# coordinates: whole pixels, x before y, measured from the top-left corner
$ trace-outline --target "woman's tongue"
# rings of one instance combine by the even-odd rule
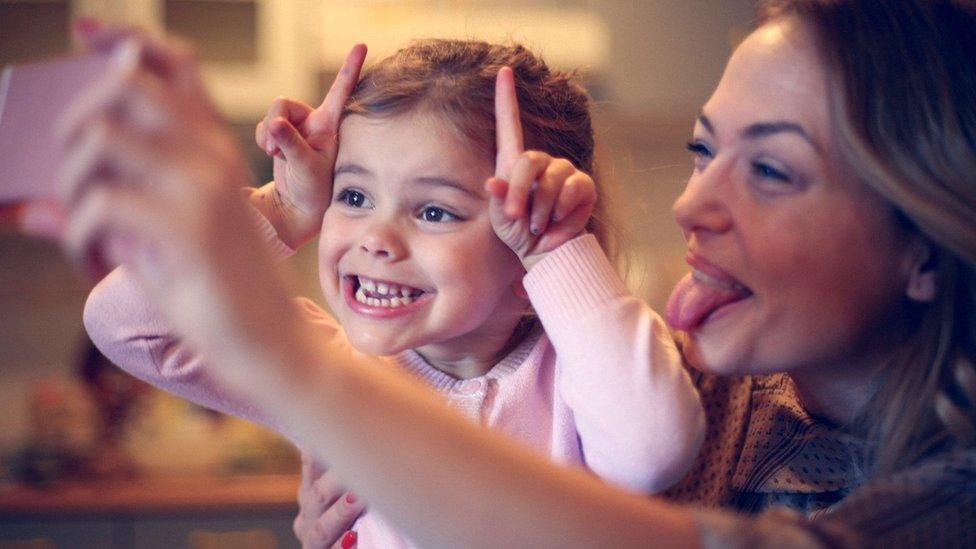
[[[688,331],[698,326],[706,317],[719,308],[725,305],[745,298],[752,294],[744,287],[730,288],[698,280],[690,273],[678,282],[668,301],[666,309],[666,320],[671,327],[678,330]]]

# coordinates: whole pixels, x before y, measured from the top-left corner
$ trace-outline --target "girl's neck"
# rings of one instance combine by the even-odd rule
[[[477,337],[463,338],[452,342],[452,345],[446,348],[442,345],[430,345],[414,349],[427,363],[438,370],[458,379],[468,379],[484,375],[520,344],[524,341],[537,323],[534,318],[520,317],[507,327],[489,334],[480,333]]]

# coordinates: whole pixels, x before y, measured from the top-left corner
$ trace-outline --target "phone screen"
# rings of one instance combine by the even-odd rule
[[[56,196],[58,170],[61,163],[62,152],[55,135],[55,125],[75,97],[107,72],[109,60],[103,55],[85,55],[5,67],[0,74],[0,204],[12,204]]]

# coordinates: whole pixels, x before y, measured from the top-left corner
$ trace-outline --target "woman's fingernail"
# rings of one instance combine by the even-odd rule
[[[98,19],[91,17],[83,17],[74,22],[74,28],[76,32],[83,35],[87,35],[103,27]]]
[[[345,500],[347,504],[351,505],[355,504],[358,499],[357,495],[354,492],[350,491],[345,495]]]
[[[356,545],[358,536],[355,531],[347,531],[343,536],[340,544],[342,549],[350,549]]]

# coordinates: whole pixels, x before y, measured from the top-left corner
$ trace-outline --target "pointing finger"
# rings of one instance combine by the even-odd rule
[[[495,98],[496,138],[496,176],[506,179],[510,177],[513,166],[524,149],[523,142],[523,137],[513,71],[508,67],[503,67],[498,73],[496,79]]]

